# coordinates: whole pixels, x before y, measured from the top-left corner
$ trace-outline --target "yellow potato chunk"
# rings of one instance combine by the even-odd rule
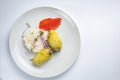
[[[56,31],[54,30],[50,30],[48,36],[48,43],[50,47],[51,47],[53,51],[60,51],[62,47],[62,41],[60,37]]]
[[[49,48],[45,48],[40,51],[41,52],[36,53],[35,57],[33,59],[33,63],[38,66],[44,63],[51,58],[53,54]]]

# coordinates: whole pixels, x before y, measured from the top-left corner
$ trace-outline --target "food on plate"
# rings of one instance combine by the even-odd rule
[[[50,47],[51,47],[53,51],[60,51],[62,47],[62,41],[60,37],[56,31],[54,30],[50,30],[48,36],[48,43]]]
[[[39,27],[40,29],[47,30],[56,30],[59,26],[61,22],[61,18],[47,18],[43,19],[41,22],[40,20]]]
[[[33,59],[32,60],[34,65],[38,66],[44,63],[50,59],[54,54],[56,52],[60,51],[62,48],[62,41],[59,35],[55,30],[59,27],[62,19],[60,18],[46,18],[41,21],[40,22],[38,28],[32,28],[27,22],[26,25],[28,26],[23,33],[22,37],[24,42],[24,44],[28,50],[35,53],[35,55]]]
[[[50,50],[52,49],[46,48],[42,49],[39,53],[38,51],[33,59],[33,63],[38,66],[44,63],[50,59],[53,55],[52,51]]]

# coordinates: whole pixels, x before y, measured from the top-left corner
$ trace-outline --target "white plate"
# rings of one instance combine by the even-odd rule
[[[25,72],[33,76],[40,77],[40,78],[44,78],[56,76],[64,72],[70,68],[75,61],[78,56],[80,47],[80,38],[78,29],[76,25],[72,19],[66,14],[62,11],[58,9],[50,7],[38,7],[40,8],[36,8],[29,11],[24,14],[16,21],[12,27],[9,40],[9,45],[11,53],[13,59],[20,69],[21,69]],[[58,17],[62,18],[62,22],[60,26],[57,30],[57,31],[62,39],[63,45],[63,47],[60,53],[58,53],[55,55],[54,55],[52,59],[51,59],[43,65],[38,67],[34,66],[32,62],[32,61],[28,60],[31,59],[34,55],[34,53],[31,53],[27,51],[23,44],[23,42],[21,36],[23,32],[27,26],[26,27],[26,22],[27,22],[33,27],[37,27],[39,23],[39,21],[45,18],[50,18],[53,17]]]

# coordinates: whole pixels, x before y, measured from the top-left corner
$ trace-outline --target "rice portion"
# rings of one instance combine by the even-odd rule
[[[39,29],[33,28],[29,28],[25,33],[24,37],[23,38],[25,45],[27,48],[29,50],[33,52],[38,52],[44,48],[44,46],[41,39],[41,32],[44,32]],[[47,36],[43,34],[42,37],[48,38],[47,37]],[[47,34],[47,33],[46,32],[46,34]]]

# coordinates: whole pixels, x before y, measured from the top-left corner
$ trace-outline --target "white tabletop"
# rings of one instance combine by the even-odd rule
[[[85,1],[79,0],[0,0],[0,51],[0,80],[42,80],[41,78],[36,78],[29,75],[20,70],[14,62],[10,54],[8,43],[9,39],[9,33],[12,25],[15,21],[19,17],[24,13],[30,9],[42,6],[49,6],[53,7],[58,8],[64,11],[73,18],[78,25],[80,33],[81,39],[81,43],[80,54],[77,60],[73,66],[66,72],[56,77],[44,79],[43,80],[120,80],[120,0],[83,0]]]

